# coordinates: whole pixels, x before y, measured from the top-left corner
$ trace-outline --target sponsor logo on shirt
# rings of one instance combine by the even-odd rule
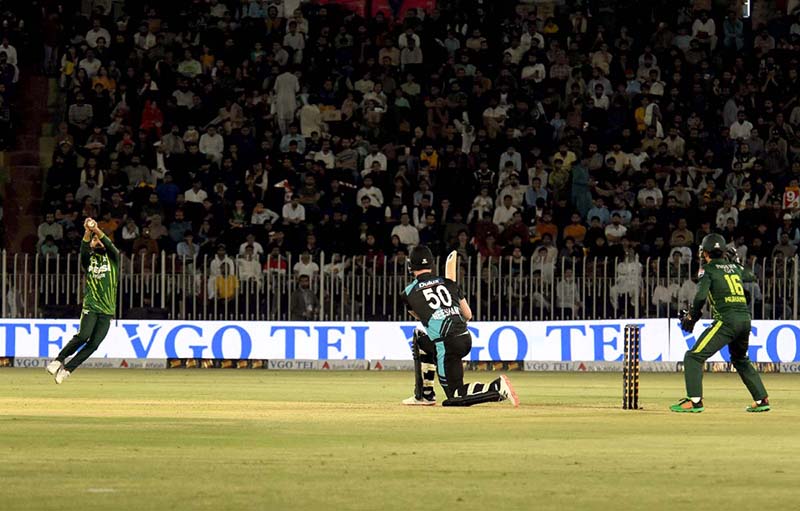
[[[111,267],[106,260],[101,263],[98,259],[93,258],[90,263],[87,273],[93,278],[99,280],[104,278],[107,273],[111,271]]]

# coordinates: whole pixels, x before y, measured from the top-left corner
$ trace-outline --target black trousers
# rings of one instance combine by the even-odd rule
[[[433,341],[427,336],[420,336],[419,341],[420,346],[426,353],[435,353],[437,370],[439,381],[448,398],[452,398],[456,395],[466,395],[466,389],[462,359],[470,353],[472,346],[471,336],[468,332],[461,335],[443,338]]]

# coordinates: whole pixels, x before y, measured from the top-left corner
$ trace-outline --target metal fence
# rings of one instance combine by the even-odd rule
[[[399,295],[410,280],[404,259],[362,256],[331,259],[323,253],[316,259],[321,272],[311,277],[309,291],[300,290],[295,269],[296,257],[269,257],[248,266],[232,258],[234,273],[214,271],[211,256],[191,260],[163,253],[149,257],[122,257],[116,317],[133,319],[246,320],[391,321],[409,319]],[[674,259],[559,259],[553,262],[543,258],[485,258],[478,256],[460,258],[459,281],[478,321],[501,321],[674,317],[691,302],[696,291],[696,262]],[[0,316],[12,318],[78,317],[85,275],[75,255],[44,256],[0,253]],[[798,319],[798,262],[796,258],[755,259],[749,263],[758,280],[744,285],[754,319]],[[436,258],[441,269],[445,258]]]

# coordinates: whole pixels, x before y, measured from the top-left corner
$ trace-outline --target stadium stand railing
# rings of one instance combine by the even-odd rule
[[[257,263],[261,271],[246,273],[238,259],[231,258],[233,273],[213,269],[211,257],[188,259],[162,253],[158,255],[125,257],[122,263],[117,317],[130,319],[231,320],[388,321],[409,320],[399,294],[411,279],[403,260],[357,256],[334,262],[322,252],[318,257],[319,273],[312,274],[307,300],[314,302],[311,314],[297,303],[300,269],[296,268],[297,257],[267,257]],[[533,259],[488,261],[480,256],[461,260],[458,279],[478,321],[515,321],[675,317],[693,298],[696,291],[696,269],[692,265],[663,259],[634,259],[560,260],[557,264],[541,263]],[[0,281],[3,318],[79,317],[84,275],[75,256],[39,256],[3,253]],[[751,259],[757,282],[745,285],[753,319],[798,319],[798,258]],[[441,269],[445,258],[439,258],[437,264]]]

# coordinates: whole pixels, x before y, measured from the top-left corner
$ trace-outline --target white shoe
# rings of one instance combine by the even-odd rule
[[[519,407],[520,401],[509,379],[506,375],[503,375],[499,378],[501,379],[499,392],[504,398],[504,400],[510,400],[514,407]]]
[[[53,360],[53,361],[49,363],[46,367],[46,370],[49,374],[54,375],[64,366],[63,363],[57,360]]]
[[[434,406],[436,403],[435,399],[433,400],[429,400],[424,398],[418,399],[412,396],[403,400],[402,404],[406,405],[415,406]]]
[[[69,377],[71,373],[67,370],[63,368],[62,368],[60,369],[59,369],[55,376],[55,381],[58,385],[62,383]]]

